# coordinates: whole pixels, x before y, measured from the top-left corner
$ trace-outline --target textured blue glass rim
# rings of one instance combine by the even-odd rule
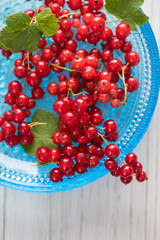
[[[140,27],[142,32],[145,37],[150,54],[152,69],[152,86],[151,90],[150,97],[145,113],[141,122],[132,138],[127,145],[125,149],[125,151],[133,151],[140,141],[144,135],[149,125],[153,115],[158,98],[160,83],[160,61],[158,48],[156,40],[154,34],[150,25],[148,21],[146,24]],[[80,187],[88,184],[95,181],[100,178],[104,176],[108,173],[102,169],[101,173],[92,178],[89,174],[85,179],[81,179],[81,181],[74,182],[74,185],[65,186],[62,190],[62,188],[56,188],[56,190],[50,186],[46,187],[29,186],[25,184],[19,184],[4,180],[0,179],[0,185],[4,186],[5,187],[17,190],[28,192],[46,193],[53,192],[58,192],[65,191]]]

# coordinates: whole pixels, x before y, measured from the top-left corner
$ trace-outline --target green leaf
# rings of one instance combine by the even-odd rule
[[[16,53],[21,51],[22,50],[26,49],[28,51],[33,52],[37,50],[37,47],[39,44],[41,36],[41,32],[35,27],[37,26],[28,26],[28,27],[22,30],[17,31],[13,31],[13,29],[9,27],[4,28],[0,33],[0,44],[4,49],[9,50]]]
[[[42,146],[45,146],[51,149],[55,147],[59,147],[57,145],[53,143],[52,138],[53,133],[59,129],[59,121],[58,117],[54,116],[54,114],[50,111],[42,110],[38,109],[35,113],[32,118],[32,122],[46,123],[46,125],[39,125],[35,126],[32,128],[32,132],[33,132],[35,137],[33,143],[30,145],[25,145],[21,144],[25,152],[31,156],[33,156],[35,155],[38,148]]]
[[[26,49],[28,51],[32,52],[36,51],[38,46],[40,42],[41,35],[41,31],[34,26],[35,25],[30,25],[31,20],[29,16],[25,13],[19,12],[20,13],[13,14],[7,17],[6,20],[7,25],[0,33],[0,46],[5,49],[16,53],[21,51],[22,50]]]
[[[37,27],[42,33],[43,31],[44,36],[46,37],[50,37],[57,33],[57,31],[59,28],[59,24],[56,22],[58,21],[54,14],[53,15],[50,8],[48,8],[43,10],[38,14],[36,15],[36,19]]]
[[[26,14],[21,12],[17,12],[19,13],[13,14],[11,15],[6,18],[6,24],[11,28],[16,31],[24,29],[29,26],[31,21],[30,17]]]
[[[139,8],[143,5],[144,1],[145,0],[105,0],[106,4],[105,5],[107,12],[113,15],[118,19],[120,19],[130,25],[132,30],[134,31],[137,29],[137,25],[142,25],[146,23],[148,21],[149,17],[143,13],[141,12]]]

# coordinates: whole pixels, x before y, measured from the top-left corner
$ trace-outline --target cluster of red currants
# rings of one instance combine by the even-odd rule
[[[100,160],[106,155],[108,158],[105,163],[106,169],[111,171],[112,175],[120,178],[123,183],[127,184],[132,181],[132,175],[135,174],[138,181],[143,182],[147,177],[136,157],[135,153],[130,153],[126,156],[124,164],[120,156],[120,149],[114,144],[110,144],[106,141],[114,142],[119,138],[117,123],[113,120],[104,121],[103,115],[100,109],[96,105],[98,101],[104,104],[110,102],[112,107],[117,107],[121,104],[126,105],[127,92],[131,93],[136,91],[139,86],[138,80],[131,76],[132,72],[132,67],[137,65],[141,61],[138,53],[132,51],[132,44],[126,40],[132,30],[127,23],[120,23],[116,28],[116,35],[114,35],[111,29],[105,26],[107,22],[106,15],[100,10],[103,6],[103,0],[90,0],[85,5],[79,0],[69,0],[68,5],[71,11],[67,8],[60,9],[65,5],[65,0],[45,0],[45,5],[38,8],[39,13],[45,8],[49,7],[58,19],[60,27],[56,34],[52,37],[54,42],[47,46],[47,40],[43,37],[40,39],[39,50],[36,54],[22,50],[22,58],[15,60],[14,74],[19,80],[12,81],[8,87],[8,92],[5,97],[5,102],[11,106],[11,110],[5,112],[2,119],[0,116],[0,142],[5,140],[8,145],[12,147],[20,143],[30,145],[34,140],[34,135],[31,130],[31,126],[23,120],[30,116],[30,109],[34,108],[38,99],[42,99],[44,95],[44,91],[41,86],[42,80],[50,74],[51,70],[56,73],[60,73],[59,78],[59,83],[54,82],[50,82],[47,87],[48,94],[57,95],[58,100],[54,102],[53,107],[54,111],[59,115],[59,123],[60,129],[54,133],[52,139],[55,144],[60,145],[60,148],[49,149],[43,146],[38,149],[36,155],[38,161],[42,163],[57,163],[58,167],[50,171],[50,180],[54,182],[60,182],[64,175],[68,177],[72,175],[76,172],[82,174],[86,172],[88,168],[93,168],[97,166]],[[78,49],[77,41],[86,41],[91,45],[96,45],[99,41],[103,41],[102,48],[102,52],[94,46],[90,52],[83,48]],[[28,97],[24,92],[26,86],[31,87],[31,97]],[[32,19],[35,13],[32,9],[24,11]],[[2,54],[8,58],[12,54],[10,51],[2,50]],[[123,64],[118,50],[125,54],[125,63]],[[97,130],[101,127],[97,127],[104,123],[104,135]],[[124,89],[117,86],[120,78],[123,81]],[[60,72],[65,71],[69,72],[70,76],[68,80],[66,75]],[[105,149],[101,146],[105,141],[108,145]],[[120,58],[114,58],[114,51],[118,54]],[[117,157],[121,162],[121,166],[118,167]],[[73,27],[77,29],[74,37]],[[71,65],[71,69],[65,65]],[[72,93],[73,101],[70,96]],[[16,131],[19,132],[16,136]]]

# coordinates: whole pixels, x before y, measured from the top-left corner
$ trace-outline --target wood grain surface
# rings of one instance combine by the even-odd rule
[[[139,157],[148,173],[149,179],[147,183],[139,184],[135,182],[129,186],[124,186],[117,180],[108,175],[97,181],[87,186],[67,192],[50,194],[36,194],[19,192],[12,190],[0,187],[0,240],[79,240],[160,240],[160,234],[159,226],[160,222],[160,138],[160,104],[158,104],[150,126],[146,134],[136,150]],[[156,36],[160,48],[160,0],[146,0],[143,9],[150,17],[150,21]]]

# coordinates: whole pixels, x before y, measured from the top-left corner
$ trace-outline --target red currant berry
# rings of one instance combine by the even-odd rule
[[[83,174],[88,171],[87,170],[88,165],[86,164],[81,164],[83,165],[77,164],[75,164],[74,169],[78,174]]]
[[[13,114],[12,110],[8,110],[10,111],[6,111],[3,115],[3,119],[6,121],[12,121],[13,115]]]
[[[122,46],[120,50],[124,53],[130,52],[132,49],[132,44],[130,42],[124,41]]]
[[[145,182],[143,181],[147,180],[147,176],[145,172],[143,171],[139,173],[138,173],[136,177],[136,180],[139,182]]]
[[[30,72],[27,78],[27,81],[28,85],[32,87],[36,87],[40,86],[42,82],[42,78],[35,72],[31,72],[31,74]]]
[[[42,37],[40,40],[40,44],[39,44],[38,48],[42,49],[46,47],[47,43],[47,40],[46,42],[45,38]]]
[[[131,28],[129,24],[123,22],[119,24],[116,28],[116,34],[119,39],[123,39],[123,40],[128,37],[131,31]]]
[[[121,175],[123,178],[127,178],[131,176],[132,176],[133,172],[133,170],[132,166],[127,165],[123,165],[125,166],[122,166],[120,172],[121,170]]]
[[[133,164],[133,167],[132,165],[134,173],[137,174],[141,172],[142,172],[143,167],[141,163],[139,162],[135,162],[137,163]]]
[[[63,175],[63,174],[59,168],[55,168],[51,170],[49,174],[49,177],[52,182],[56,183],[62,181]]]
[[[98,112],[94,112],[96,113],[92,113],[91,116],[91,123],[96,126],[100,125],[101,123],[102,125],[103,119],[104,121],[102,113]]]
[[[21,109],[14,109],[12,113],[13,113],[12,120],[14,123],[20,123],[24,121],[25,117],[24,111]]]
[[[112,159],[109,159],[105,161],[105,166],[107,170],[111,171],[115,171],[117,169],[118,165],[117,161],[116,161]]]
[[[85,67],[86,63],[85,58],[81,57],[82,56],[75,55],[71,62],[71,64],[72,68],[78,71],[80,71]]]
[[[57,145],[60,145],[60,140],[59,139],[61,132],[60,131],[56,131],[56,133],[55,131],[52,137],[53,142]]]
[[[70,158],[64,157],[66,158],[62,158],[59,163],[59,167],[61,171],[65,173],[70,171],[70,169],[71,171],[74,165],[74,163],[72,159]]]
[[[79,165],[84,164],[85,164],[87,160],[87,155],[88,154],[79,152],[75,157],[75,159],[76,163],[81,164]]]
[[[96,128],[97,127],[90,126],[86,128],[85,131],[85,135],[89,141],[90,140],[97,138],[96,137],[98,132]]]
[[[20,79],[23,78],[27,77],[28,71],[26,67],[24,66],[15,66],[14,71],[14,75],[18,78]]]
[[[32,19],[35,14],[35,11],[31,9],[29,9],[24,12],[25,13]]]
[[[8,90],[14,95],[16,95],[20,94],[22,90],[22,86],[20,82],[16,81],[11,81],[13,82],[10,82],[8,86]]]
[[[118,108],[120,103],[119,99],[113,99],[111,102],[111,107],[116,108],[117,106]]]
[[[17,146],[19,143],[19,137],[14,135],[15,136],[8,137],[10,136],[6,137],[5,141],[6,143],[6,144],[10,146],[11,147]]]
[[[36,65],[38,62],[39,61],[42,59],[41,55],[37,54],[33,54],[35,55],[31,56],[31,61],[33,65]]]
[[[120,177],[121,176],[120,167],[118,167],[113,171],[111,171],[111,175],[115,177]]]
[[[116,133],[118,129],[117,123],[113,120],[108,120],[104,122],[104,126],[105,134],[107,135],[111,135]]]
[[[116,158],[120,155],[120,151],[119,147],[114,144],[112,144],[108,145],[105,149],[105,153],[108,158],[112,159]]]
[[[91,9],[96,10],[96,11],[101,9],[102,8],[104,3],[103,4],[103,0],[89,0],[89,7],[90,5]]]
[[[132,93],[133,92],[137,91],[139,87],[139,83],[137,79],[134,77],[128,77],[128,79],[127,77],[125,81],[127,85],[127,91]]]
[[[16,103],[17,107],[22,108],[27,107],[29,102],[29,97],[27,95],[23,94],[19,94],[16,99]]]
[[[60,149],[56,148],[54,148],[50,150],[50,157],[49,157],[52,162],[58,162],[61,158],[61,153]]]
[[[90,25],[91,30],[94,32],[100,32],[104,30],[105,26],[105,20],[101,17],[95,17],[93,18],[95,19],[91,20]]]
[[[109,81],[107,80],[99,80],[98,85],[99,90],[103,93],[108,93],[110,90],[111,89],[111,85]]]
[[[28,108],[31,109],[33,109],[36,105],[35,99],[31,98],[29,98]]]
[[[2,126],[2,132],[3,132],[5,136],[10,136],[10,137],[14,135],[16,131],[16,129],[14,125],[12,124],[14,123],[9,122],[5,122]]]
[[[43,88],[39,87],[35,87],[37,88],[33,88],[32,91],[32,97],[35,99],[42,99],[44,95],[45,92],[44,92]]]
[[[135,164],[137,161],[137,155],[134,153],[128,153],[125,158],[125,162],[129,165],[131,166]]]
[[[29,145],[32,144],[33,140],[34,142],[34,134],[30,131],[26,134],[20,134],[19,137],[21,143],[25,145]]]
[[[3,142],[5,140],[5,136],[3,132],[1,130],[0,133],[0,142]]]
[[[94,156],[90,156],[87,160],[88,166],[90,168],[94,168],[99,164],[99,160],[98,156],[92,155]]]
[[[125,59],[126,63],[129,63],[129,66],[134,66],[138,65],[140,61],[140,57],[139,54],[133,51],[129,51],[131,52],[127,52],[125,56]]]
[[[50,67],[46,64],[48,63],[43,60],[40,60],[40,62],[39,60],[35,66],[36,71],[38,74],[39,75],[42,77],[47,77],[50,73]]]
[[[81,115],[82,114],[87,110],[88,106],[86,101],[82,99],[77,99],[73,101],[72,110],[77,114]]]
[[[57,32],[53,37],[53,39],[56,44],[60,44],[64,43],[65,39],[65,35],[63,31],[60,29],[58,29]]]
[[[113,36],[113,33],[111,29],[107,27],[106,27],[100,32],[100,36],[101,40],[106,41],[110,40]]]
[[[81,0],[75,0],[77,1],[73,0],[69,0],[69,8],[72,10],[76,10],[80,9],[82,3]]]
[[[64,49],[67,49],[73,52],[75,52],[77,48],[77,42],[75,40],[71,39],[67,40],[64,44]]]
[[[119,59],[113,58],[115,59],[111,59],[107,64],[107,68],[109,72],[116,73],[120,72],[122,68],[122,63]]]
[[[86,79],[91,80],[93,78],[95,78],[93,77],[97,74],[96,73],[95,69],[91,66],[87,66],[83,68],[82,71],[82,77]]]
[[[30,125],[29,127],[28,123],[24,122],[20,123],[19,123],[17,128],[20,133],[26,135],[24,134],[28,134],[30,130]]]
[[[7,103],[9,105],[14,105],[16,101],[16,99],[15,95],[11,94],[13,93],[8,92],[5,96],[5,103]]]
[[[1,128],[4,123],[4,118],[0,117],[0,126]]]
[[[77,125],[78,121],[77,115],[74,113],[70,111],[66,112],[63,116],[63,119],[66,125],[73,128]]]
[[[132,181],[133,177],[132,176],[125,178],[124,178],[121,176],[120,178],[121,182],[127,185],[128,184]]]
[[[70,143],[71,141],[71,135],[67,132],[61,132],[59,136],[59,141],[61,145],[66,145]]]
[[[49,159],[50,155],[50,151],[49,148],[43,146],[39,148],[38,148],[36,152],[36,157],[39,162],[46,163]]]

